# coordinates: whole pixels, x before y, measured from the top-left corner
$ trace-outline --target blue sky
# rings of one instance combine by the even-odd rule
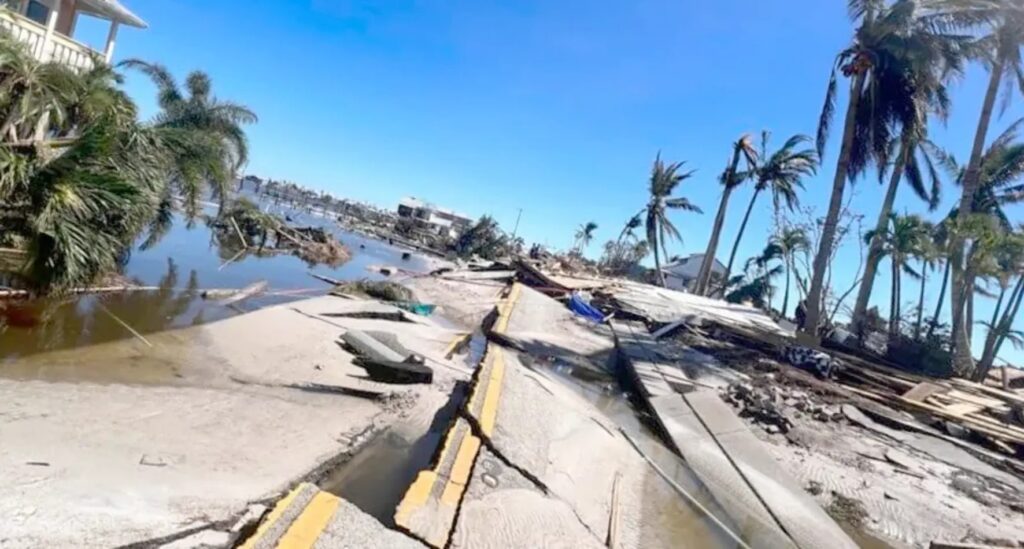
[[[138,57],[164,63],[180,76],[197,67],[212,75],[218,95],[248,104],[260,115],[260,123],[251,129],[252,159],[246,172],[295,182],[388,207],[410,194],[477,216],[489,213],[510,229],[520,207],[524,210],[520,233],[529,240],[568,248],[575,226],[592,219],[601,226],[588,254],[598,256],[600,243],[615,237],[625,221],[644,205],[649,165],[659,149],[667,160],[683,160],[698,172],[679,191],[706,210],[705,215],[679,214],[673,218],[686,240],[672,245],[670,253],[703,252],[720,193],[716,178],[727,162],[730,144],[741,134],[771,130],[777,145],[794,133],[813,134],[832,60],[852,35],[843,0],[818,0],[682,2],[675,0],[453,0],[368,2],[360,0],[175,0],[134,0],[125,2],[151,25],[150,30],[123,30],[116,57]],[[954,113],[946,128],[933,129],[933,138],[960,158],[967,158],[985,83],[985,74],[975,67],[954,89]],[[802,202],[825,213],[839,140],[835,135],[819,176],[808,180]],[[758,208],[740,252],[741,260],[758,252],[771,234],[768,200]],[[873,223],[884,189],[872,178],[855,183],[853,207]],[[742,188],[733,199],[719,256],[726,257],[750,191]],[[841,290],[851,284],[858,258],[855,248],[842,251],[835,276]],[[137,76],[129,78],[128,89],[147,113],[153,112],[152,86]],[[1019,99],[994,127],[993,136],[1024,112]],[[886,311],[889,281],[883,264],[875,300]],[[904,189],[896,206],[901,211],[924,210]],[[941,211],[947,211],[958,190],[948,185]],[[81,32],[102,38],[101,30],[82,25]],[[978,318],[990,311],[987,300],[979,300]],[[916,294],[916,285],[906,280],[904,294]]]

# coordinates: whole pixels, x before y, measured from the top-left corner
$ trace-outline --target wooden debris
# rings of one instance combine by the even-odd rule
[[[133,335],[135,337],[149,347],[153,347],[153,345],[143,336],[137,331],[107,308],[102,302],[97,302],[97,306],[104,312]]]
[[[242,244],[244,249],[250,248],[247,240],[242,232],[233,216],[232,215],[229,219],[239,239]]]
[[[903,394],[903,398],[910,400],[921,402],[924,402],[926,398],[936,393],[945,391],[945,389],[935,384],[928,382],[923,382],[916,385],[905,393]]]
[[[230,305],[244,300],[263,292],[268,288],[268,281],[259,281],[244,288],[233,295],[219,301],[218,304],[223,305]]]

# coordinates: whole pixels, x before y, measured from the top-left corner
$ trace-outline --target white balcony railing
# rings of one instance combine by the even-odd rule
[[[47,28],[8,9],[0,8],[0,29],[6,30],[14,38],[26,44],[29,50],[35,58],[41,61],[53,61],[62,63],[77,69],[87,69],[93,67],[93,55],[102,55],[87,46],[61,34],[53,32],[47,41]]]

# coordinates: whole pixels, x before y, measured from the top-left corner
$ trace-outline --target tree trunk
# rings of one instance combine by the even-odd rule
[[[985,346],[975,374],[974,379],[980,382],[984,380],[994,363],[999,351],[1009,332],[1012,328],[1012,324],[1019,310],[1024,294],[1024,276],[1018,280],[998,324],[993,323],[986,338]],[[1001,305],[1005,288],[1001,291],[1000,300]]]
[[[731,251],[729,261],[727,265],[723,283],[723,287],[728,284],[728,281],[731,275],[738,249],[743,236],[756,201],[761,191],[760,187],[756,187],[749,203]]]
[[[862,330],[859,327],[863,322],[870,300],[878,266],[882,259],[882,250],[885,231],[887,227],[903,172],[910,153],[909,138],[904,136],[898,157],[893,167],[888,188],[880,210],[875,229],[874,237],[870,242],[864,275],[859,288],[851,323],[856,333],[861,334]]]
[[[781,314],[782,318],[786,318],[786,311],[788,307],[788,301],[790,293],[790,281],[791,267],[790,262],[787,257],[786,266],[786,270],[785,272],[786,280],[783,303],[782,305]]]
[[[737,144],[734,148],[734,154],[725,175],[724,187],[720,203],[706,250],[699,272],[695,288],[695,294],[706,297],[721,234],[724,224],[729,198],[734,188],[733,181],[740,158],[741,148]]]
[[[974,321],[974,307],[976,299],[976,294],[975,277],[971,276],[966,280],[967,288],[966,299],[965,322],[967,342],[969,347],[973,345]]]
[[[979,184],[981,160],[996,99],[1005,67],[1005,58],[1000,54],[991,72],[990,78],[972,147],[971,157],[964,175],[962,194],[959,207],[959,214],[962,218],[973,212],[974,199]],[[957,307],[956,296],[965,294],[968,290],[969,277],[965,278],[964,251],[964,240],[955,232],[950,260],[953,264],[952,275],[953,288],[952,293],[954,297],[952,324],[953,331],[952,342],[954,353],[953,358],[955,369],[960,372],[970,372],[973,368],[973,358],[971,353],[969,332],[971,328],[964,317],[964,307]]]
[[[665,287],[667,286],[664,274],[662,271],[661,266],[660,257],[658,247],[658,243],[654,241],[652,247],[654,254],[654,258],[656,270],[657,279],[659,282],[661,287]]]
[[[919,342],[923,319],[923,311],[925,296],[925,290],[927,279],[927,263],[923,260],[921,263],[921,278],[919,296],[919,301],[917,309],[917,316],[914,331],[914,340]]]
[[[822,231],[821,241],[813,263],[812,281],[806,302],[807,316],[802,333],[815,341],[819,340],[817,330],[823,304],[824,282],[838,224],[848,174],[858,106],[865,80],[864,71],[857,73],[853,81],[845,120],[842,144],[836,168],[829,207]]]
[[[930,339],[934,333],[935,328],[937,327],[946,296],[948,285],[950,278],[951,264],[948,260],[945,266],[942,284],[933,318],[927,332],[926,339]]]
[[[891,281],[891,294],[889,322],[889,339],[893,340],[897,337],[899,328],[899,263],[896,256],[892,254],[891,259],[892,280]]]

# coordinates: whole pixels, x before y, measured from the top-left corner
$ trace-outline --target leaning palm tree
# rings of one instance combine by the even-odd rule
[[[123,61],[119,66],[140,70],[156,84],[161,111],[151,122],[151,126],[158,130],[174,151],[172,180],[174,187],[168,189],[180,193],[184,199],[184,209],[187,217],[192,220],[198,215],[202,188],[207,184],[213,196],[223,202],[235,173],[248,162],[248,141],[243,127],[258,121],[255,113],[246,106],[216,98],[212,92],[212,81],[207,74],[197,71],[187,74],[184,90],[164,66],[135,59]],[[169,210],[174,197],[168,192],[161,204],[162,209]]]
[[[591,221],[579,226],[575,234],[574,250],[577,254],[582,255],[583,250],[593,241],[594,232],[599,227],[596,222]]]
[[[890,148],[897,152],[891,170],[887,191],[882,201],[875,230],[876,238],[870,242],[865,268],[852,315],[852,323],[855,328],[862,323],[870,300],[883,244],[880,239],[887,224],[901,183],[905,180],[917,196],[933,210],[939,205],[941,190],[941,171],[952,172],[952,157],[927,139],[928,118],[934,118],[944,122],[949,116],[949,104],[946,81],[962,75],[970,48],[958,38],[936,37],[928,32],[918,34],[918,39],[909,45],[913,50],[899,67],[910,75],[902,75],[898,78],[911,88],[901,91],[901,108],[908,108],[910,112],[895,117],[894,122],[899,125],[900,135],[892,140]],[[878,161],[880,182],[888,165],[884,160],[893,156],[887,153]]]
[[[951,172],[955,164],[951,156],[930,141],[920,138],[919,130],[905,128],[899,142],[900,151],[893,166],[887,191],[882,203],[875,231],[876,238],[870,241],[863,275],[852,315],[852,324],[856,327],[861,323],[866,313],[873,289],[878,266],[882,258],[881,250],[883,245],[880,237],[889,219],[901,181],[905,178],[916,196],[927,203],[931,211],[938,206],[941,196],[941,182],[940,169]]]
[[[847,182],[862,173],[872,161],[885,165],[894,128],[913,126],[918,113],[914,105],[916,89],[914,79],[921,76],[919,57],[923,56],[937,64],[945,62],[945,57],[958,58],[970,49],[970,37],[950,32],[948,25],[936,24],[936,18],[945,16],[939,6],[913,0],[899,0],[888,6],[880,0],[850,0],[851,16],[859,24],[852,44],[838,54],[830,79],[818,131],[818,152],[823,155],[834,112],[838,85],[836,68],[852,80],[828,211],[823,224],[819,247],[815,256],[811,282],[807,300],[807,316],[803,334],[816,338],[825,289],[825,276],[832,253]]]
[[[755,204],[760,194],[766,191],[772,195],[773,210],[777,219],[783,204],[791,210],[799,204],[798,191],[803,188],[802,179],[814,175],[817,170],[819,157],[813,149],[807,148],[799,149],[801,145],[810,142],[810,138],[803,135],[795,135],[789,138],[780,149],[769,154],[767,150],[770,133],[762,132],[760,161],[754,170],[755,185],[753,194],[747,208],[731,251],[724,280],[729,280],[732,272],[739,247]]]
[[[874,230],[866,232],[865,240],[880,239],[883,243],[882,251],[883,257],[888,257],[891,265],[891,283],[889,335],[891,339],[898,337],[900,330],[901,306],[902,299],[901,290],[902,275],[906,274],[916,279],[920,276],[909,264],[911,259],[921,254],[929,235],[930,228],[924,220],[916,215],[903,215],[891,214],[887,225],[881,235]]]
[[[1011,335],[1012,325],[1019,313],[1024,297],[1024,225],[1015,232],[1006,232],[1000,236],[992,250],[992,263],[996,268],[994,272],[1000,289],[991,319],[988,323],[984,323],[988,330],[983,347],[982,355],[974,375],[976,381],[984,380],[998,355],[1002,345]]]
[[[643,225],[643,218],[638,214],[630,218],[625,225],[617,240],[617,243],[621,244],[624,239],[628,238],[633,241],[637,241],[637,236],[635,231]]]
[[[709,284],[720,238],[724,223],[729,200],[733,190],[747,180],[757,163],[757,154],[749,135],[743,135],[733,144],[732,157],[719,180],[723,189],[720,203],[695,285],[694,292],[698,295],[706,295],[709,288]],[[746,160],[748,170],[742,173],[738,171],[741,158]]]
[[[703,213],[701,209],[691,203],[686,198],[672,196],[679,184],[693,175],[694,171],[680,172],[685,162],[675,162],[666,165],[658,153],[654,161],[649,182],[649,198],[648,205],[636,215],[646,217],[645,225],[648,243],[653,253],[658,280],[662,286],[666,285],[664,274],[661,269],[661,253],[668,257],[666,238],[681,240],[681,235],[668,217],[668,211],[674,209],[699,213]]]
[[[982,53],[981,57],[989,72],[989,79],[967,167],[963,180],[963,187],[958,209],[966,214],[973,212],[976,204],[976,195],[981,186],[981,170],[984,148],[1000,88],[1005,87],[1003,98],[1004,109],[1009,103],[1014,87],[1021,87],[1024,91],[1024,63],[1020,51],[1024,41],[1024,0],[970,1],[960,0],[965,6],[961,11],[967,14],[974,20],[983,20],[989,24],[989,33],[977,41]],[[969,345],[971,325],[960,305],[975,283],[965,273],[970,270],[964,258],[971,254],[956,232],[951,243],[952,285],[952,321],[954,360],[956,368],[961,371],[973,370],[973,359]]]

